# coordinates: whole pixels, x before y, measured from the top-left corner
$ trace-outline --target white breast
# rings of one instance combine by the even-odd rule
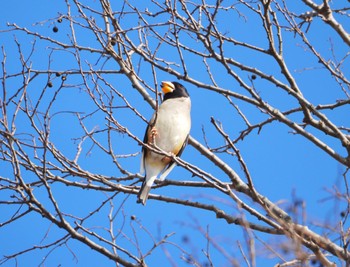
[[[191,103],[189,98],[176,98],[174,99],[169,99],[162,103],[159,108],[156,122],[155,127],[157,130],[156,145],[163,150],[169,152],[173,152],[177,147],[181,147],[190,131],[191,124],[190,111],[191,107]]]

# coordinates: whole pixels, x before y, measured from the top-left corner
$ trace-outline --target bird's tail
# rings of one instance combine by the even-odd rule
[[[139,192],[138,194],[138,198],[137,203],[143,203],[141,204],[145,205],[148,198],[149,193],[153,183],[156,177],[157,176],[154,176],[149,179],[145,178],[143,182]]]
[[[143,183],[140,190],[138,194],[138,198],[137,202],[142,204],[145,205],[148,198],[149,193],[151,188],[151,186],[148,186],[144,181]]]

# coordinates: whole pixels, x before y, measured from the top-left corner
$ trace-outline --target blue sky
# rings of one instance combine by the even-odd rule
[[[286,209],[296,198],[305,201],[306,220],[309,228],[322,232],[315,224],[326,221],[333,224],[342,210],[346,208],[346,203],[335,201],[330,190],[335,189],[344,190],[342,174],[346,169],[303,137],[293,134],[288,127],[278,122],[272,122],[259,133],[255,130],[237,145],[248,166],[257,190]],[[166,235],[171,235],[163,249],[156,249],[147,260],[148,266],[157,266],[165,262],[171,266],[163,251],[168,250],[175,261],[179,263],[183,248],[193,254],[203,266],[206,260],[202,250],[206,250],[206,240],[201,231],[208,231],[215,242],[226,250],[231,257],[242,260],[235,240],[245,241],[241,227],[229,225],[208,212],[152,200],[144,207],[135,203],[136,196],[119,193],[113,199],[113,212],[116,216],[114,230],[122,229],[117,244],[131,249],[136,255],[135,242],[141,242],[144,253],[153,246],[152,239],[159,240]],[[51,140],[69,159],[74,159],[78,142],[83,134],[76,115],[87,116],[84,122],[88,130],[105,129],[107,121],[103,112],[96,112],[96,107],[86,92],[79,75],[69,75],[51,110]],[[317,60],[293,34],[283,31],[286,62],[306,98],[315,105],[332,103],[345,97],[339,89],[335,80],[329,77],[324,69],[319,68]],[[224,141],[210,122],[211,116],[222,123],[225,130],[234,140],[245,127],[243,120],[220,94],[184,83],[192,98],[192,122],[191,136],[204,143],[203,128],[212,147],[223,145]],[[9,22],[63,42],[68,42],[69,26],[67,22],[58,23],[54,18],[67,12],[64,1],[49,2],[37,0],[32,2],[8,1],[1,3],[0,31],[6,30]],[[34,244],[47,244],[66,233],[42,219],[39,215],[32,214],[0,229],[0,256],[30,247]],[[115,193],[84,190],[55,183],[52,187],[55,198],[65,213],[84,217]],[[69,241],[66,246],[62,246],[52,252],[46,260],[44,266],[113,266],[114,263],[76,241]],[[36,39],[35,49],[30,61],[35,70],[50,68],[55,71],[72,71],[78,68],[73,52],[58,50],[53,44]],[[241,41],[262,47],[266,47],[266,40],[261,32],[260,22],[253,16],[249,16],[247,21],[232,12],[219,22],[220,28]],[[322,20],[314,19],[307,36],[317,49],[329,59],[341,58],[349,51],[330,28],[324,26]],[[239,215],[239,209],[225,196],[206,189],[169,186],[158,189],[153,193],[218,204],[234,215]],[[78,162],[81,167],[89,172],[114,177],[121,175],[109,157],[87,139],[83,144]],[[29,56],[34,38],[21,32],[1,32],[1,43],[7,55],[7,73],[18,73],[21,67],[14,38],[18,40],[25,55]],[[276,64],[268,57],[228,44],[224,51],[234,59],[267,72],[284,81]],[[125,135],[115,132],[112,137],[114,152],[119,155],[135,154],[134,157],[121,158],[119,163],[130,172],[137,173],[140,165],[140,146]],[[147,120],[154,111],[122,75],[116,74],[106,77]],[[258,78],[254,83],[260,94],[271,104],[283,111],[296,106],[296,102],[289,95],[265,81]],[[39,103],[39,109],[45,109],[62,82],[60,77],[41,75],[30,83],[28,90],[33,103],[40,97],[41,89],[47,85],[48,79],[52,80],[53,86]],[[114,114],[118,121],[142,140],[146,123],[130,111],[122,107],[115,109]],[[227,180],[224,174],[189,145],[183,154],[183,159],[202,168],[223,180]],[[112,206],[107,203],[99,213],[88,220],[86,225],[107,238],[108,215]],[[223,67],[210,60],[214,76],[220,86],[242,94],[246,94],[233,79],[229,79]],[[202,59],[184,52],[190,75],[205,82],[209,81]],[[115,70],[119,67],[113,60],[99,61],[95,53],[82,52],[83,66]],[[258,123],[268,117],[254,107],[238,100],[234,100],[252,124]],[[39,265],[47,251],[40,250],[18,257],[18,267],[30,262],[35,266]],[[325,112],[337,125],[349,126],[349,106],[333,112]],[[80,44],[100,49],[92,34],[87,30],[80,30],[76,33]],[[200,180],[178,166],[168,177],[174,180]],[[20,114],[17,119],[17,133],[34,132],[27,118]],[[216,266],[228,266],[228,260],[211,244],[210,249]],[[219,154],[240,176],[245,177],[235,157]],[[338,151],[344,152],[339,142],[316,131],[310,130]],[[148,64],[140,62],[140,74],[150,85],[153,78]],[[12,176],[9,164],[0,161],[0,177]],[[175,61],[179,58],[163,45],[159,54]],[[12,78],[7,81],[9,90],[20,87],[22,79]],[[1,221],[13,214],[13,207],[2,206]],[[292,11],[300,14],[308,9],[304,5],[290,3]],[[38,188],[36,194],[45,204],[50,205],[43,188]],[[158,81],[176,79],[167,73],[157,71]],[[249,73],[237,69],[240,78],[249,83]],[[276,242],[277,237],[269,237],[260,233],[255,233],[267,242]],[[102,133],[94,136],[106,146],[106,134]],[[26,180],[30,181],[38,178],[23,170]],[[301,113],[290,116],[298,122],[302,121]],[[124,106],[123,100],[116,97],[114,104]],[[126,27],[135,22],[125,20],[122,24]],[[332,42],[336,43],[334,55],[330,49]],[[1,200],[6,199],[6,192],[0,191]],[[14,266],[14,261],[9,261],[3,266]],[[53,33],[52,28],[56,25],[60,31]],[[241,11],[249,14],[248,9],[241,7]],[[266,263],[262,256],[259,263]],[[189,39],[188,44],[197,44]],[[43,117],[40,113],[37,123]]]

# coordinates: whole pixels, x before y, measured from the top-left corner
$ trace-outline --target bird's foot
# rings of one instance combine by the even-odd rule
[[[168,164],[172,162],[173,161],[173,157],[177,157],[176,156],[174,153],[170,152],[171,156],[166,156],[162,158],[162,162],[166,164]]]
[[[150,131],[148,140],[150,140],[150,144],[155,144],[155,138],[158,134],[158,133],[155,127],[152,127]]]

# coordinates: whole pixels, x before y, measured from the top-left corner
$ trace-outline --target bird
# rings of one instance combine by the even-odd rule
[[[161,86],[164,95],[163,100],[158,109],[153,115],[146,129],[143,142],[149,145],[153,145],[163,151],[178,157],[181,155],[187,143],[191,126],[191,102],[190,97],[186,89],[182,84],[176,82],[162,81]],[[143,146],[142,151],[140,171],[141,174],[145,173],[145,177],[138,194],[138,198],[137,202],[145,205],[151,188],[157,176],[162,182],[177,164],[172,158],[155,152]]]

